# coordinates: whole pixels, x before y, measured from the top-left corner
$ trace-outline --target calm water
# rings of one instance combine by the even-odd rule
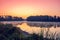
[[[3,22],[1,23],[8,24],[13,24],[13,25],[18,27],[22,30],[29,33],[30,34],[34,33],[38,34],[42,32],[44,33],[44,36],[46,36],[46,34],[49,34],[49,36],[54,37],[55,39],[55,37],[59,38],[60,36],[60,22],[33,22],[21,21],[22,22],[18,21],[13,21],[15,22],[12,21],[10,22]]]

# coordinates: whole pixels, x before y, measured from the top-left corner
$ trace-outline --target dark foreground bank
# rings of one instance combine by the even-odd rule
[[[19,28],[14,26],[11,24],[4,24],[0,23],[0,40],[56,40],[60,40],[60,39],[56,38],[56,39],[52,36],[52,38],[48,38],[48,30],[45,38],[43,34],[44,33],[42,29],[40,35],[34,33],[32,34],[28,34],[28,33],[23,31]],[[29,36],[25,36],[24,33],[27,35]],[[55,35],[54,33],[53,35]]]

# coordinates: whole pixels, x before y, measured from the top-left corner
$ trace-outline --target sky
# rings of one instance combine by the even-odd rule
[[[0,0],[0,15],[7,15],[16,16],[20,17],[27,18],[27,17],[33,15],[31,16],[40,15],[48,15],[55,16],[53,15],[60,16],[60,0]]]

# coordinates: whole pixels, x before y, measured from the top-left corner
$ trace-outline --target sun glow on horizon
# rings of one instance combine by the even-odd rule
[[[42,15],[48,15],[55,16],[53,15],[60,16],[60,4],[59,6],[60,2],[59,0],[0,0],[0,15],[5,15],[16,16],[24,18],[27,18],[29,16]]]
[[[9,13],[13,13],[10,15],[15,16],[19,16],[25,18],[32,15],[36,15],[33,13],[36,13],[40,10],[30,7],[12,7],[14,8],[10,8],[10,9],[6,11]]]

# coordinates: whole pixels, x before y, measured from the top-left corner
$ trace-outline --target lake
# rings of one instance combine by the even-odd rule
[[[21,21],[7,21],[9,22],[5,21],[1,21],[1,23],[8,24],[12,24],[17,27],[18,27],[22,30],[30,34],[34,33],[39,34],[42,32],[44,35],[44,37],[49,36],[47,37],[51,37],[54,38],[52,37],[56,38],[60,38],[60,22],[33,22]],[[49,35],[47,35],[47,34],[48,34]]]

